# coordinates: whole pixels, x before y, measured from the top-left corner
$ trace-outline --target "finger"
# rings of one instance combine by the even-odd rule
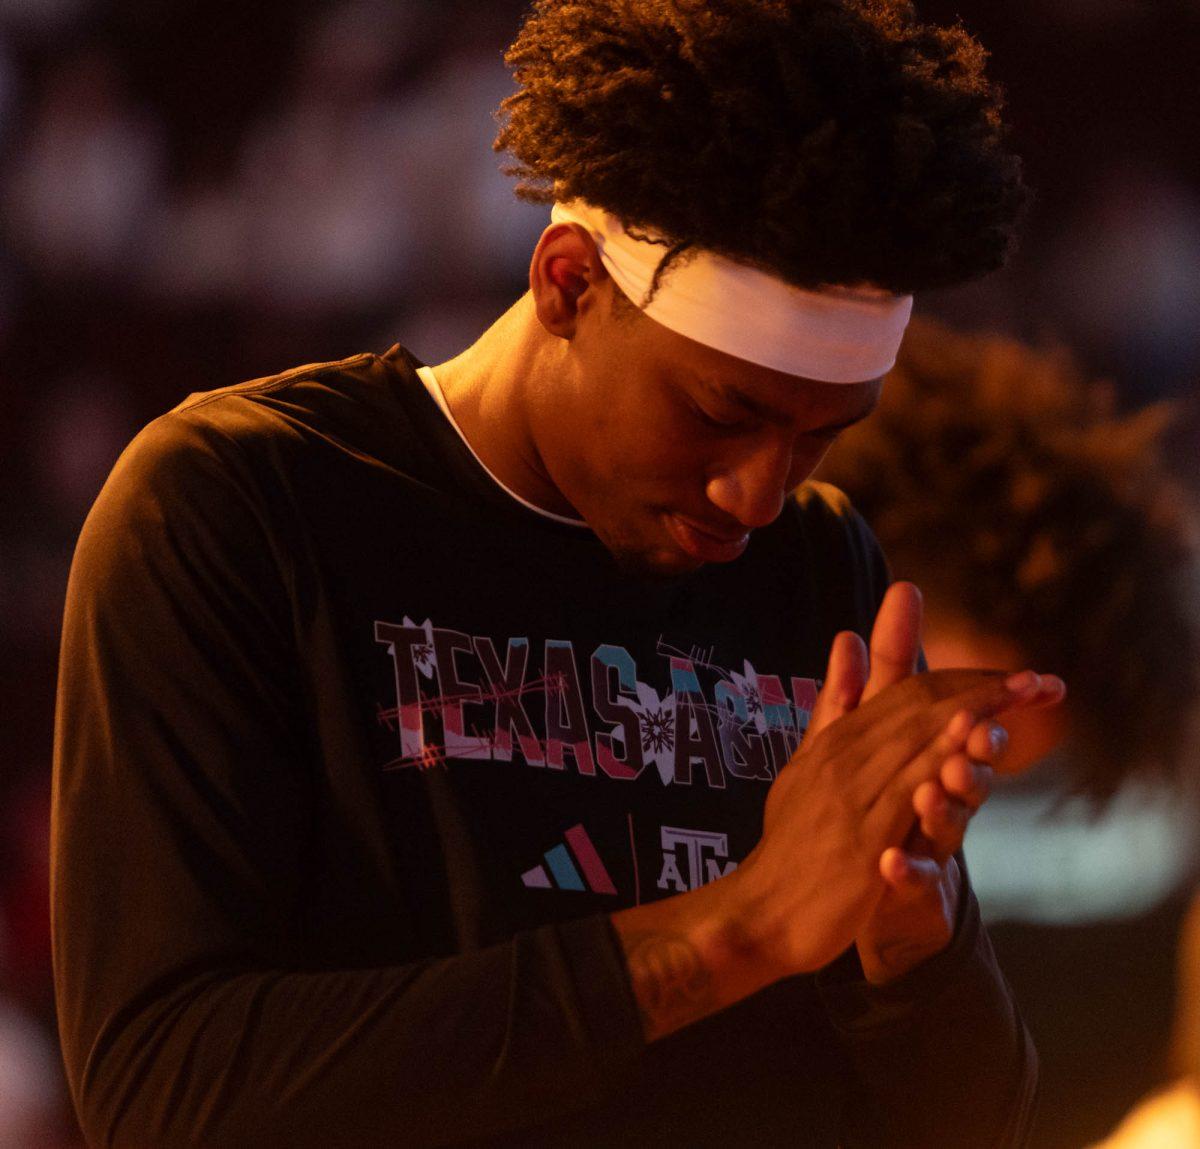
[[[881,603],[872,631],[870,645],[870,674],[862,699],[869,699],[886,687],[915,674],[920,646],[922,615],[922,597],[917,587],[910,582],[897,582],[890,586]]]
[[[1038,713],[1059,706],[1067,696],[1067,686],[1056,674],[1042,674],[1037,691],[1016,709],[1033,712],[1027,719],[1014,714],[1004,718],[1004,724],[1012,723],[1012,730],[1022,730],[1021,738],[987,760],[997,773],[1009,777],[1022,774],[1036,764],[1053,748],[1066,732],[1066,719],[1053,716],[1047,718],[1037,717]],[[974,758],[985,759],[981,754],[975,754],[979,747],[973,744],[968,749]],[[1031,740],[1029,733],[1034,732]]]
[[[979,721],[996,716],[1007,709],[1023,705],[1037,695],[1040,679],[1031,672],[1008,676],[999,671],[958,669],[934,671],[912,676],[887,688],[873,698],[863,702],[837,726],[838,736],[859,739],[860,750],[868,751],[895,741],[898,734],[912,753],[938,733],[957,709],[972,709]]]
[[[975,808],[949,794],[937,781],[927,781],[917,788],[913,798],[913,808],[916,815],[921,849],[914,849],[912,842],[913,834],[906,842],[909,852],[932,858],[941,865],[962,846],[964,836]]]
[[[972,812],[977,811],[990,795],[994,773],[992,765],[971,759],[968,753],[953,755],[943,764],[938,780],[950,798],[964,803],[971,808]]]
[[[1065,699],[1067,691],[1066,684],[1059,676],[1051,674],[1040,675],[1027,670],[1011,676],[1013,680],[1026,680],[1037,685],[1029,689],[1028,696],[1023,701],[1023,706],[1035,708],[1057,705]]]
[[[928,895],[940,882],[942,866],[932,859],[914,855],[898,847],[890,847],[881,854],[879,862],[879,872],[884,881],[896,894],[901,902],[916,901]]]
[[[857,707],[867,678],[867,648],[861,637],[852,631],[843,631],[836,636],[832,645],[826,677],[811,714],[808,729],[808,736],[813,735],[838,718]]]
[[[969,757],[977,761],[990,763],[999,759],[1008,744],[1009,738],[1007,730],[999,723],[988,719],[975,726],[968,738],[966,750]]]
[[[1067,693],[1065,681],[1056,675],[1041,675],[1041,688],[1038,697],[1030,704],[1039,708],[1057,705],[1065,700]]]
[[[909,788],[899,796],[902,805],[907,805],[913,789],[927,778],[934,777],[947,756],[965,748],[965,740],[976,723],[1035,696],[1040,679],[1032,672],[1007,678],[1002,673],[973,671],[939,671],[913,677],[888,689],[825,731],[828,740],[844,744],[835,748],[853,756],[856,765],[851,782],[853,799],[865,808],[874,804],[884,790],[900,784]],[[935,748],[953,718],[962,711],[968,725],[961,732],[964,745],[954,744],[937,759]],[[930,692],[958,685],[959,691],[939,700],[929,699]]]
[[[869,834],[882,833],[886,842],[898,841],[912,822],[917,791],[925,782],[937,780],[941,786],[940,775],[949,765],[951,780],[969,790],[980,789],[982,801],[987,795],[981,791],[991,782],[983,776],[986,764],[963,763],[965,743],[973,724],[973,716],[967,711],[959,711],[943,732],[909,763],[879,795],[865,820]],[[936,842],[936,853],[942,861],[961,846],[961,834],[957,828],[963,811],[952,809],[955,801],[966,810],[966,801],[952,796],[950,809],[932,817],[928,825],[917,810],[920,831]],[[968,822],[976,807],[965,811]],[[965,833],[966,821],[961,830]]]
[[[914,820],[914,795],[921,783],[936,779],[942,765],[948,758],[962,751],[975,719],[970,711],[956,712],[937,736],[928,743],[897,773],[892,776],[866,808],[863,821],[867,842],[881,847],[897,844],[904,839]]]

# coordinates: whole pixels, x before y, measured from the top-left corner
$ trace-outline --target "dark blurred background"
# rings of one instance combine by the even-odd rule
[[[528,258],[548,212],[516,202],[491,147],[494,108],[511,87],[501,56],[525,5],[506,0],[280,0],[238,5],[189,0],[0,0],[0,722],[0,1146],[37,1149],[78,1144],[57,1067],[50,979],[47,903],[48,793],[57,645],[68,565],[81,522],[118,453],[139,427],[192,392],[401,342],[433,364],[461,349],[523,291]],[[927,17],[964,22],[992,51],[991,73],[1006,85],[1014,140],[1037,194],[1022,248],[1009,268],[982,283],[920,299],[918,307],[957,324],[1064,342],[1131,407],[1162,397],[1190,398],[1200,373],[1200,5],[1179,0],[1009,0],[921,5]],[[1097,1032],[1056,1036],[1046,994],[1031,1020],[1049,1039],[1051,1078],[1088,1078],[1087,1042],[1104,1040],[1104,1012],[1135,1012],[1143,1022],[1121,1090],[1105,1083],[1088,1114],[1046,1113],[1038,1145],[1080,1145],[1104,1132],[1135,1096],[1164,1075],[1160,1056],[1173,998],[1174,913],[1160,919],[1157,898],[1128,912],[1146,914],[1145,954],[1113,955],[1101,929],[1021,947],[1019,906],[991,915],[1012,922],[1006,961],[1018,988],[1085,976],[1097,982]],[[1180,473],[1195,480],[1200,442],[1194,410],[1185,410],[1170,443]]]

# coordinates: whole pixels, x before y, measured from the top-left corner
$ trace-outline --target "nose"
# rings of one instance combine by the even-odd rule
[[[794,469],[794,460],[790,442],[758,443],[737,459],[723,463],[707,480],[706,495],[713,505],[749,529],[767,525],[780,515]]]

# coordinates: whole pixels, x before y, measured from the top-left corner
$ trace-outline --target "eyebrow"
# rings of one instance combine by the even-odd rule
[[[793,421],[791,416],[761,403],[732,386],[716,384],[698,376],[700,382],[711,392],[720,399],[731,402],[766,422],[778,426],[791,426]],[[808,433],[835,433],[850,427],[866,418],[876,409],[877,399],[859,413],[837,423],[811,428]]]

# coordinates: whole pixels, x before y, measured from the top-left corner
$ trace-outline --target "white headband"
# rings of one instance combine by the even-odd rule
[[[632,237],[614,216],[582,200],[554,204],[551,222],[583,225],[595,242],[605,267],[623,293],[648,316],[676,333],[744,360],[807,379],[833,383],[853,383],[876,379],[885,374],[894,364],[912,309],[912,295],[898,296],[872,288],[829,287],[814,291],[794,287],[771,275],[706,250],[691,251],[679,264],[673,265],[649,304],[643,305],[657,268],[668,248]]]

